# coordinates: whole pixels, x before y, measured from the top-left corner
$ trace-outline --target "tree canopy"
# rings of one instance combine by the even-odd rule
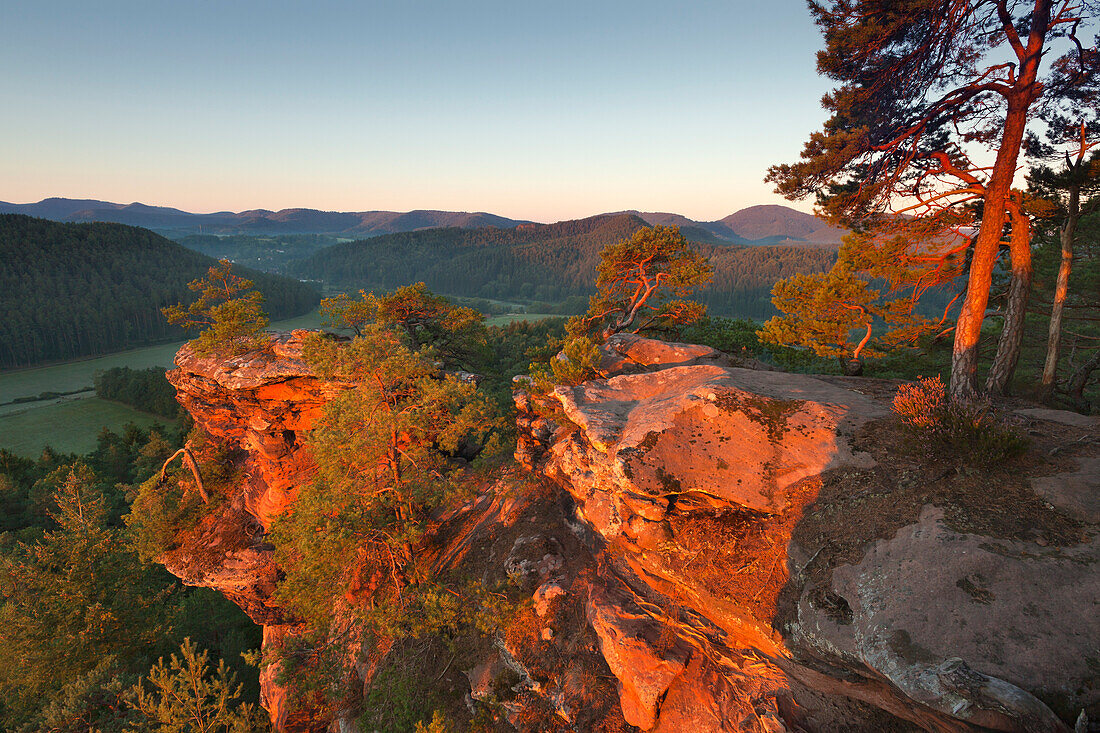
[[[199,293],[199,297],[187,306],[178,304],[164,308],[162,312],[169,323],[186,329],[203,328],[198,337],[190,342],[197,353],[208,354],[218,351],[241,353],[257,346],[261,341],[260,335],[269,322],[262,308],[264,296],[254,289],[254,282],[232,273],[232,262],[222,259],[215,267],[210,267],[205,277],[191,281],[187,288]]]
[[[693,322],[705,314],[705,305],[684,299],[710,280],[713,271],[707,259],[691,248],[677,227],[658,226],[640,228],[628,239],[622,239],[601,250],[596,283],[597,293],[590,298],[588,313],[572,320],[568,329],[575,335],[596,332],[606,339],[615,332],[669,329],[673,325]]]
[[[323,417],[309,434],[308,444],[319,468],[314,482],[302,490],[292,514],[279,518],[274,530],[281,566],[287,572],[279,594],[295,612],[321,626],[331,612],[333,594],[357,589],[370,595],[377,590],[381,607],[401,606],[403,585],[418,577],[412,548],[420,538],[428,514],[457,490],[466,460],[499,424],[493,403],[471,383],[441,371],[432,348],[411,349],[398,330],[375,322],[361,327],[361,334],[347,344],[316,334],[308,342],[305,357],[321,376],[353,385],[325,405]]]
[[[977,235],[939,253],[946,258],[972,247],[969,284],[955,330],[951,393],[962,398],[975,392],[978,340],[1006,223],[1016,227],[1013,261],[1030,257],[1023,230],[1028,223],[1010,192],[1027,125],[1033,118],[1037,100],[1064,95],[1096,71],[1094,53],[1084,46],[1077,33],[1098,16],[1095,5],[1064,0],[913,0],[901,3],[890,0],[810,0],[809,7],[826,40],[826,48],[818,54],[818,70],[840,84],[822,100],[831,115],[821,131],[812,134],[798,163],[773,166],[767,177],[790,199],[816,194],[822,212],[833,221],[862,228],[891,213],[939,219],[946,228],[961,232],[979,216]],[[1052,67],[1075,73],[1041,77],[1041,60],[1060,42],[1070,49]],[[986,154],[995,157],[991,165],[983,161]]]
[[[357,300],[344,294],[322,301],[321,310],[326,325],[351,329],[360,337],[371,323],[398,330],[413,349],[432,347],[447,367],[471,370],[476,362],[485,361],[484,350],[487,344],[487,334],[483,324],[484,316],[474,309],[455,305],[446,299],[430,292],[422,281],[379,296],[361,290]]]

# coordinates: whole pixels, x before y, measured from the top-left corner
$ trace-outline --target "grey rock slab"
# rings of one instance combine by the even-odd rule
[[[892,539],[878,541],[859,563],[835,569],[832,588],[851,608],[850,620],[825,619],[804,594],[794,635],[799,643],[848,661],[857,660],[883,675],[910,697],[955,716],[985,725],[998,704],[1019,720],[1032,719],[1044,710],[1029,695],[1047,696],[1078,708],[1100,705],[1097,641],[1100,637],[1100,536],[1076,547],[1056,548],[954,532],[943,523],[943,510],[925,506],[919,522],[900,529]],[[962,688],[971,689],[976,699],[969,699]],[[1048,729],[1035,721],[1031,729]]]
[[[1089,428],[1100,431],[1100,418],[1081,414],[1076,412],[1043,408],[1027,408],[1014,411],[1015,413],[1029,418],[1054,422],[1075,427]]]
[[[1076,518],[1091,523],[1100,523],[1100,456],[1085,456],[1076,459],[1078,464],[1078,470],[1042,477],[1031,478],[1031,484],[1034,491],[1053,505],[1062,509]]]

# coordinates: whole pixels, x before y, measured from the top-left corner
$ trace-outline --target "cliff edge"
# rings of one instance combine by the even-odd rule
[[[740,369],[714,349],[616,335],[605,348],[602,378],[540,396],[517,390],[517,466],[502,466],[482,483],[477,496],[438,515],[419,550],[438,570],[490,583],[509,580],[531,599],[500,633],[451,650],[426,641],[415,650],[357,638],[344,655],[349,691],[340,711],[323,721],[308,712],[270,667],[262,674],[262,701],[279,730],[354,730],[387,659],[403,655],[405,673],[431,687],[441,706],[459,716],[490,708],[489,729],[550,730],[747,731],[1063,731],[1082,709],[1100,720],[1100,600],[1095,423],[1071,425],[1060,414],[1022,415],[1033,442],[1024,461],[977,472],[910,451],[888,412],[894,384]],[[301,358],[302,331],[277,335],[267,349],[224,361],[181,351],[168,378],[199,427],[237,450],[239,480],[229,496],[161,558],[186,583],[219,589],[265,627],[265,645],[283,642],[301,629],[271,598],[280,574],[265,532],[313,475],[305,438],[325,402],[347,386],[316,378]]]

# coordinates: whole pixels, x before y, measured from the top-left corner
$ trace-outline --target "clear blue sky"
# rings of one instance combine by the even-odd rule
[[[675,211],[697,219],[715,219],[752,204],[784,202],[761,180],[768,165],[796,159],[804,139],[825,119],[818,100],[829,85],[814,72],[814,55],[822,43],[802,0],[607,1],[289,2],[248,0],[73,3],[0,0],[3,26],[0,133],[0,200],[23,203],[53,195],[166,205],[197,211],[303,206],[330,210],[413,209],[480,210],[546,222],[620,209]]]

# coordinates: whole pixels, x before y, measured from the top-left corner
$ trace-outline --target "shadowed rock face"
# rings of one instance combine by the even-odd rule
[[[791,535],[816,498],[822,475],[874,470],[875,458],[853,445],[853,435],[888,413],[887,405],[833,381],[737,367],[714,349],[616,336],[603,353],[606,377],[537,398],[518,392],[518,463],[556,483],[560,498],[549,504],[501,491],[517,479],[511,469],[478,498],[439,517],[423,552],[436,571],[460,568],[479,577],[508,573],[532,578],[534,641],[519,642],[519,629],[507,629],[483,664],[468,669],[474,698],[486,696],[487,670],[507,668],[522,680],[506,716],[521,730],[546,730],[525,717],[525,708],[542,704],[569,730],[600,730],[587,680],[612,680],[619,723],[653,731],[887,731],[1066,730],[1038,698],[1064,700],[1068,709],[1097,708],[1096,657],[1098,542],[1058,548],[963,533],[946,526],[941,510],[927,507],[916,521],[867,546],[858,561],[839,564],[815,584],[807,571],[821,549],[799,547]],[[199,358],[184,348],[170,377],[182,403],[205,430],[246,450],[244,481],[217,512],[163,562],[186,582],[219,589],[265,626],[265,645],[295,635],[297,626],[270,602],[278,574],[265,533],[274,518],[289,508],[314,469],[301,440],[331,396],[351,385],[323,382],[301,360],[301,332],[277,335],[269,349],[226,361]],[[278,729],[295,731],[294,712],[269,667],[262,680],[262,699]],[[366,651],[347,649],[352,679],[369,680]],[[844,516],[842,505],[817,508]]]
[[[1099,690],[1082,691],[1082,684],[1096,678],[1087,649],[1099,638],[1100,575],[1093,570],[1100,553],[1100,538],[1072,548],[1043,548],[1033,544],[962,534],[946,527],[942,510],[926,506],[918,523],[902,528],[892,539],[876,542],[857,565],[840,566],[833,574],[833,590],[850,603],[851,619],[840,625],[804,596],[799,607],[800,622],[795,628],[795,641],[811,647],[828,648],[838,657],[874,668],[910,697],[949,714],[1000,730],[1057,730],[1060,724],[1050,711],[1019,687],[1056,698],[1075,690],[1079,707],[1097,703]]]

